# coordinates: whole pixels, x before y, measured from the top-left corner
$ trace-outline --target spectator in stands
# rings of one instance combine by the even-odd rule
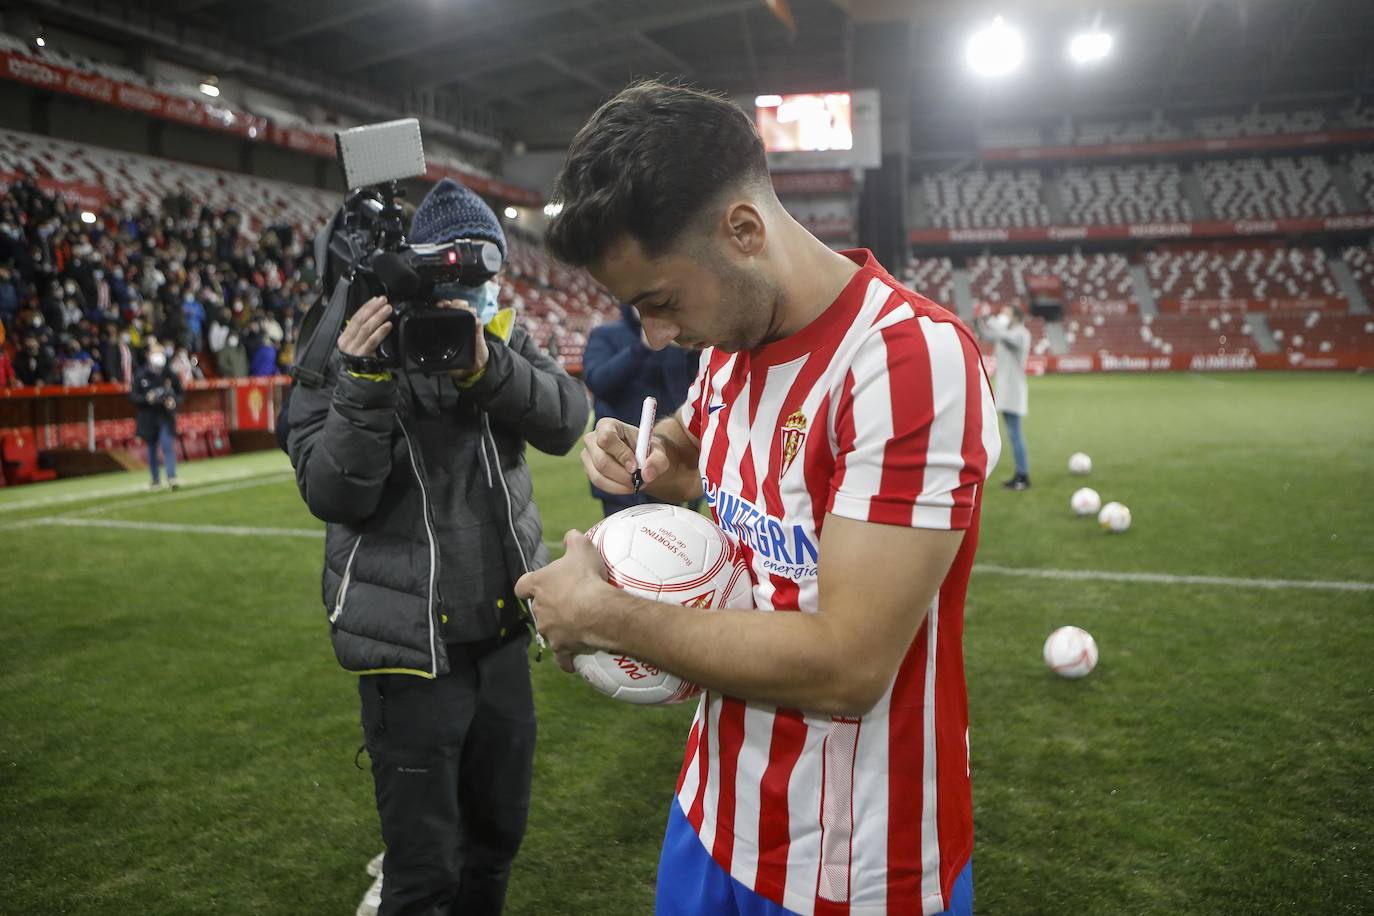
[[[324,580],[336,655],[345,668],[358,672],[364,734],[371,759],[385,852],[381,912],[498,914],[525,826],[533,762],[535,722],[527,652],[529,618],[512,589],[523,568],[548,562],[525,454],[526,443],[552,454],[567,454],[585,428],[588,404],[582,386],[544,355],[510,310],[499,310],[485,285],[464,292],[477,316],[476,366],[447,375],[399,377],[368,362],[390,329],[390,305],[380,297],[363,303],[340,335],[323,387],[296,386],[289,401],[289,449],[301,493],[312,512],[327,522]],[[409,238],[419,244],[478,237],[495,243],[505,259],[506,237],[490,208],[469,190],[446,178],[431,191],[414,215]],[[431,559],[416,566],[406,558],[421,554]]]
[[[4,347],[0,347],[0,389],[19,386],[20,382],[16,373],[8,352]]]
[[[12,325],[18,312],[21,299],[21,292],[17,282],[18,278],[10,266],[0,266],[0,321],[7,326]]]
[[[15,372],[21,384],[25,386],[45,385],[53,383],[53,362],[46,348],[41,345],[39,337],[31,335],[23,337],[23,345],[16,359]]]
[[[1030,488],[1029,463],[1023,428],[1023,420],[1028,411],[1028,392],[1026,365],[1031,343],[1029,330],[1025,327],[1024,313],[1018,305],[1005,305],[997,316],[977,322],[976,327],[981,336],[994,342],[996,373],[994,379],[996,400],[1012,445],[1015,465],[1014,477],[1004,483],[1004,487],[1014,490],[1024,490]]]
[[[632,306],[621,305],[621,320],[602,324],[591,331],[582,359],[584,381],[594,397],[596,420],[611,417],[636,427],[639,423],[643,399],[648,395],[657,399],[659,416],[669,416],[684,402],[698,369],[699,352],[670,345],[656,352],[649,347],[637,313]],[[646,493],[622,495],[607,493],[591,485],[592,495],[602,502],[604,516],[609,516],[628,507],[658,501]]]
[[[115,322],[108,322],[103,325],[102,336],[100,343],[100,363],[102,375],[105,381],[116,383],[129,383],[132,378],[133,357],[127,332],[120,332]]]
[[[204,349],[203,328],[205,317],[205,308],[195,293],[188,290],[183,300],[182,309],[186,331],[182,343],[193,352],[199,352]]]
[[[257,346],[251,351],[250,360],[249,375],[256,377],[271,376],[277,374],[277,349],[267,337],[259,334]]]
[[[184,389],[180,381],[170,370],[165,352],[158,348],[150,350],[147,357],[147,365],[136,373],[130,392],[130,400],[137,408],[136,433],[147,445],[151,480],[148,486],[150,492],[160,489],[159,449],[166,466],[168,484],[173,491],[178,488],[175,459],[176,411],[182,398]]]
[[[61,378],[63,386],[76,387],[89,385],[94,368],[94,361],[90,353],[86,351],[78,340],[69,337],[64,345],[64,354],[61,364]]]
[[[37,339],[41,347],[46,351],[51,351],[56,341],[56,335],[44,316],[41,312],[32,310],[27,313],[26,324],[23,329],[23,336]],[[21,325],[25,317],[21,315]]]
[[[216,355],[216,365],[219,376],[227,378],[240,378],[247,377],[249,373],[249,363],[247,354],[236,333],[231,332],[227,334],[225,344]]]
[[[177,347],[169,363],[169,368],[185,386],[192,381],[205,379],[200,369],[197,359],[184,347]]]

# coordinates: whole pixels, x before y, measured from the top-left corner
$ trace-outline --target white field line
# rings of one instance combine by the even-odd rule
[[[173,502],[210,495],[258,487],[292,479],[292,472],[272,472],[268,474],[211,486],[200,486],[185,488],[173,493],[162,491],[155,493],[143,493],[137,497],[61,514],[64,518],[94,515],[130,506],[147,507],[154,507]]]
[[[65,512],[56,515],[26,519],[14,522],[0,522],[0,530],[26,528],[51,523],[58,518],[74,518],[100,514],[113,510],[131,507],[159,506],[166,503],[271,484],[290,478],[290,473],[272,472],[268,474],[238,479],[212,486],[194,486],[174,494],[141,492],[138,496],[97,506]]]
[[[1347,580],[1298,580],[1190,575],[1126,571],[1057,569],[1053,568],[1011,567],[989,564],[975,564],[973,573],[1041,579],[1145,583],[1167,585],[1197,585],[1228,588],[1290,589],[1359,592],[1374,592],[1374,582]],[[106,528],[142,531],[258,537],[280,536],[320,539],[325,532],[315,529],[206,525],[165,523],[53,516],[30,520],[27,524]],[[545,541],[545,546],[553,549],[563,545]]]
[[[120,486],[58,495],[39,497],[11,502],[0,503],[0,513],[32,508],[90,501],[115,496],[130,495],[142,492],[146,482],[128,483]],[[284,473],[277,471],[266,472],[257,471],[248,473],[227,474],[211,477],[192,485],[187,495],[203,484],[253,479],[269,475],[278,475]]]
[[[1367,592],[1374,591],[1374,582],[1343,580],[1299,580],[1227,577],[1207,575],[1183,575],[1143,572],[1097,570],[1072,570],[1048,568],[1009,567],[987,564],[974,564],[973,573],[1050,579],[1145,583],[1171,585],[1197,585],[1238,588],[1285,589]]]
[[[168,533],[207,534],[248,537],[290,537],[320,539],[324,538],[324,530],[318,529],[231,526],[147,522],[112,519],[75,518],[67,515],[36,520],[38,524],[72,527],[104,528]]]

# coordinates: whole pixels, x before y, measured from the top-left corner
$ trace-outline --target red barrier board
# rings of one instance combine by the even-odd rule
[[[1167,298],[1157,300],[1160,312],[1198,313],[1242,311],[1307,310],[1342,312],[1348,311],[1349,305],[1345,298],[1325,297],[1249,299],[1243,298],[1219,299],[1185,299]]]
[[[853,173],[848,170],[792,172],[781,171],[772,173],[772,182],[777,194],[809,194],[842,193],[852,191],[854,184]]]
[[[35,87],[77,96],[93,101],[199,127],[220,130],[252,138],[264,137],[267,127],[266,119],[210,103],[205,103],[139,86],[118,82],[99,75],[75,70],[12,51],[0,50],[0,76]]]
[[[1030,356],[1027,361],[1027,373],[1034,375],[1057,373],[1199,371],[1304,370],[1374,370],[1374,351],[1347,351],[1312,355],[1297,353],[1184,353],[1137,355],[1096,353],[1059,356],[1052,355]]]
[[[1007,242],[1215,238],[1355,231],[1374,229],[1374,213],[1340,216],[1254,220],[1177,222],[1079,226],[1055,225],[1040,227],[956,229],[914,229],[908,237],[913,244],[965,244],[976,245]]]
[[[37,177],[37,183],[41,190],[49,194],[61,197],[69,203],[78,205],[84,209],[97,210],[104,206],[108,199],[108,194],[102,186],[84,182],[62,181],[45,177]],[[20,176],[15,172],[0,171],[0,190],[18,181]]]

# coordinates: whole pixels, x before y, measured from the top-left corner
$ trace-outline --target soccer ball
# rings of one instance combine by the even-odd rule
[[[1087,454],[1080,452],[1076,452],[1070,456],[1068,463],[1068,468],[1071,473],[1077,475],[1086,475],[1092,472],[1092,460]]]
[[[1078,516],[1087,516],[1097,513],[1102,505],[1101,498],[1098,492],[1091,488],[1086,487],[1076,490],[1071,496],[1071,507]]]
[[[738,546],[706,517],[679,506],[654,504],[628,508],[605,519],[586,532],[605,562],[612,585],[641,597],[696,608],[753,608],[752,585],[747,566]],[[621,654],[598,651],[574,656],[574,669],[594,688],[614,699],[642,705],[677,703],[698,693],[699,687],[656,667]]]
[[[1126,531],[1131,527],[1132,519],[1130,511],[1126,506],[1118,502],[1109,502],[1098,512],[1098,523],[1105,530],[1118,533]]]
[[[1056,673],[1065,678],[1077,679],[1085,676],[1093,670],[1098,660],[1098,649],[1093,636],[1077,626],[1064,626],[1053,631],[1044,643],[1043,656],[1045,663]]]

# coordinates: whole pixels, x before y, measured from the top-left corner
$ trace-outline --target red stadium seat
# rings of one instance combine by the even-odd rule
[[[36,443],[32,437],[21,432],[13,432],[0,437],[0,461],[4,466],[5,478],[14,483],[27,483],[51,480],[57,477],[56,471],[39,467],[39,457]]]
[[[183,433],[180,438],[187,460],[198,460],[210,457],[210,452],[203,433],[197,432]]]
[[[232,450],[228,435],[221,429],[211,429],[205,436],[207,447],[210,455],[217,457],[230,454]]]

